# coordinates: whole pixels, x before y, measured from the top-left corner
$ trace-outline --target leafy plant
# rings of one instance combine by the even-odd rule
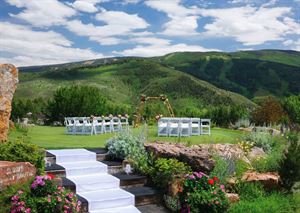
[[[186,164],[175,159],[158,158],[158,159],[154,161],[154,165],[151,169],[151,171],[150,175],[153,182],[158,188],[166,190],[170,182],[171,183],[174,179],[174,178],[182,176],[187,173],[191,172],[191,167]]]
[[[31,183],[30,190],[26,189],[25,190],[21,189],[16,192],[11,198],[11,205],[10,212],[15,213],[69,213],[80,213],[81,203],[77,199],[76,195],[60,186],[56,187],[49,176],[37,176],[33,182]]]
[[[228,207],[228,201],[225,195],[225,190],[224,185],[220,185],[218,177],[209,177],[205,174],[201,172],[194,172],[193,174],[187,175],[184,181],[182,190],[179,194],[180,203],[183,211],[185,209],[190,209],[190,211],[195,213],[202,212],[224,212]]]
[[[0,143],[0,160],[12,161],[21,162],[29,162],[33,164],[36,168],[37,170],[37,174],[43,174],[45,165],[44,160],[44,151],[37,146],[37,145],[30,143],[26,137],[21,137],[23,138],[19,138],[14,141],[9,141],[5,143]]]
[[[252,142],[254,146],[260,147],[266,152],[270,152],[273,147],[274,147],[276,142],[275,138],[268,133],[262,132],[252,132],[251,134],[245,135],[242,139],[242,140]]]
[[[227,178],[229,178],[235,171],[235,159],[231,158],[227,158],[225,159],[221,157],[218,155],[214,155],[215,165],[214,169],[211,171],[210,175],[213,176],[217,176],[219,179],[220,183],[225,183]]]
[[[288,149],[280,166],[279,174],[285,187],[289,190],[291,189],[295,182],[300,181],[300,145],[297,133],[290,133],[287,137],[289,141],[289,145]]]

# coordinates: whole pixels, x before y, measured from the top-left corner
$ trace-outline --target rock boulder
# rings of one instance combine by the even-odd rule
[[[0,191],[7,187],[8,186],[18,183],[23,183],[30,179],[34,177],[36,173],[36,169],[35,168],[31,163],[27,162],[18,162],[0,161]]]
[[[0,142],[2,141],[6,141],[7,139],[7,135],[9,128],[9,120],[11,112],[11,104],[13,97],[13,95],[16,89],[16,85],[18,82],[18,72],[17,68],[10,64],[0,64]]]
[[[275,189],[281,187],[279,186],[280,182],[280,176],[275,172],[259,173],[252,171],[248,171],[244,173],[241,179],[242,181],[249,182],[258,182],[262,184],[266,189]]]
[[[183,144],[178,144],[166,142],[156,142],[154,143],[149,143],[145,145],[147,151],[153,152],[156,157],[172,158],[176,158],[178,160],[186,163],[191,166],[194,171],[210,172],[214,167],[216,162],[212,159],[212,155],[209,153],[208,149],[204,149],[201,147],[188,147]]]

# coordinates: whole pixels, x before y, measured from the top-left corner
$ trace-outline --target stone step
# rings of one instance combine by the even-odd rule
[[[135,196],[135,206],[137,206],[143,209],[142,206],[147,205],[152,205],[161,203],[161,199],[162,197],[158,190],[155,189],[151,187],[144,186],[142,187],[134,187],[126,189],[125,190]],[[78,199],[80,200],[82,204],[82,208],[83,212],[88,212],[88,203],[86,199],[78,195]]]
[[[109,155],[108,154],[107,149],[103,148],[90,148],[86,149],[86,150],[96,153],[97,161],[101,161],[106,160]],[[46,161],[50,163],[50,164],[54,164],[56,163],[56,159],[55,155],[52,154],[47,151],[46,150],[45,155]]]
[[[162,195],[160,194],[158,190],[152,187],[146,186],[141,186],[137,187],[133,187],[125,189],[125,190],[134,195],[135,195],[135,205],[138,206],[146,205],[151,204],[156,204],[160,203],[162,199]]]
[[[51,163],[51,165],[50,166],[46,166],[45,171],[47,174],[50,173],[56,176],[61,177],[66,177],[65,168],[55,163]],[[115,174],[123,172],[122,163],[118,161],[100,161],[108,166],[107,169],[109,174]]]

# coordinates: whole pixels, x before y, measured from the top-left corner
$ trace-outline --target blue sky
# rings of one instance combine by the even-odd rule
[[[290,49],[300,51],[300,0],[1,0],[0,5],[0,63],[12,63],[18,66],[52,64],[114,56],[156,56],[178,51],[231,51],[266,49]]]

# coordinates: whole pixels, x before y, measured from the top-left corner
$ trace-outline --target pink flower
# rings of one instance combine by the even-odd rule
[[[19,190],[18,193],[19,194],[23,194],[24,193],[23,190]]]
[[[31,209],[29,208],[28,207],[25,211],[25,213],[31,213]]]
[[[19,200],[19,196],[16,195],[11,198],[13,200],[11,201],[15,201]]]
[[[220,186],[220,189],[224,189],[225,187],[222,183]]]
[[[214,191],[213,194],[216,195],[217,193],[218,192]]]
[[[188,178],[191,179],[195,179],[195,176],[193,175],[189,175]]]
[[[51,197],[47,197],[49,198],[47,200],[49,204],[51,201]]]
[[[60,202],[62,201],[61,197],[57,196],[57,201]]]
[[[216,203],[218,206],[219,202],[220,201],[215,201],[215,205]]]

